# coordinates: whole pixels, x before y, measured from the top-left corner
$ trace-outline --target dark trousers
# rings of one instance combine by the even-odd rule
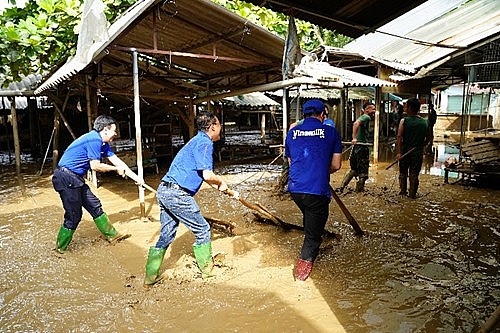
[[[409,178],[410,188],[409,193],[412,198],[416,195],[418,189],[419,183],[418,177],[421,170],[423,159],[422,154],[411,154],[400,160],[399,165],[399,172],[400,186],[401,192],[406,192],[407,185],[407,178]]]
[[[292,198],[302,212],[303,216],[304,233],[305,235],[300,257],[301,259],[314,262],[318,254],[323,232],[329,215],[329,208],[330,198],[325,196],[297,193],[291,193]]]
[[[71,230],[76,230],[81,220],[83,214],[82,207],[86,209],[94,219],[102,215],[103,213],[101,202],[92,192],[82,177],[68,170],[58,168],[54,172],[52,179],[53,187],[59,194],[65,211],[64,216],[64,227]]]
[[[364,145],[355,145],[352,150],[350,157],[350,164],[351,170],[355,171],[355,176],[362,178],[368,178],[370,155],[369,147]]]

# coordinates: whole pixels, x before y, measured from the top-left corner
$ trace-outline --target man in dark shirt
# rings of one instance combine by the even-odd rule
[[[408,195],[410,198],[415,199],[419,184],[418,177],[422,166],[423,158],[423,149],[430,139],[429,129],[427,120],[418,115],[420,108],[420,102],[417,98],[412,98],[407,101],[407,116],[400,121],[398,129],[396,146],[397,150],[396,158],[399,160],[399,173],[400,195]],[[407,178],[409,178],[409,193],[407,193]],[[403,158],[400,157],[407,153]]]

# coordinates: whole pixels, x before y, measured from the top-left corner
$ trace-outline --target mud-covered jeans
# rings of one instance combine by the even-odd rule
[[[65,211],[64,216],[64,227],[71,230],[76,230],[81,220],[83,214],[82,207],[86,209],[92,217],[94,219],[102,215],[103,214],[102,205],[100,201],[92,192],[82,177],[64,168],[57,168],[54,172],[52,179],[53,187],[59,194]]]
[[[303,216],[304,233],[305,235],[300,258],[309,261],[314,262],[319,252],[322,236],[329,214],[329,204],[331,199],[326,196],[298,193],[291,193],[292,198],[302,212]]]
[[[156,244],[156,248],[166,249],[172,243],[175,238],[180,221],[190,230],[194,233],[196,239],[194,245],[200,245],[210,242],[211,233],[210,232],[210,226],[201,213],[199,207],[193,197],[181,189],[168,188],[160,184],[157,191],[157,198],[160,209],[160,213],[161,229],[160,236]]]

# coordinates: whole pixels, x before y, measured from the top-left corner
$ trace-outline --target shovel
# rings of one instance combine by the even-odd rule
[[[360,236],[364,235],[364,232],[351,214],[340,198],[335,192],[331,185],[330,186],[330,191],[332,196],[335,200],[339,206],[356,233],[356,235]]]
[[[251,203],[247,201],[240,196],[238,192],[229,189],[223,192],[234,198],[239,200],[243,205],[257,212],[263,217],[271,221],[276,225],[281,227],[286,230],[291,229],[297,229],[301,230],[301,228],[292,224],[287,223],[278,217],[273,214],[259,203]]]

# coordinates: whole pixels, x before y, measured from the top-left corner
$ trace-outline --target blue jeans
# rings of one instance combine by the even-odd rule
[[[102,205],[100,201],[92,192],[82,177],[67,170],[64,171],[58,168],[54,172],[52,179],[53,187],[59,194],[65,211],[64,216],[64,227],[71,230],[76,230],[81,220],[83,214],[82,207],[86,209],[92,217],[94,219],[102,215],[103,214]]]
[[[156,248],[161,248],[166,249],[172,243],[175,238],[179,223],[182,222],[187,228],[193,232],[196,239],[194,245],[200,245],[210,242],[211,235],[210,230],[210,226],[202,215],[199,207],[193,197],[181,189],[168,188],[160,184],[157,191],[157,198],[160,209],[160,217],[161,225],[160,236],[156,244]]]

